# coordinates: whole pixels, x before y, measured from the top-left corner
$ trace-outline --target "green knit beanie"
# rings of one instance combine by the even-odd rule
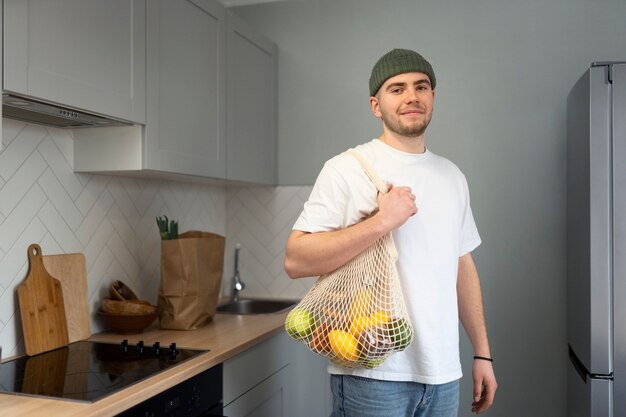
[[[372,70],[369,82],[370,96],[374,96],[386,80],[396,75],[409,72],[420,72],[426,74],[430,80],[432,89],[435,89],[436,81],[434,72],[430,63],[419,54],[411,50],[401,49],[394,49],[378,59]]]

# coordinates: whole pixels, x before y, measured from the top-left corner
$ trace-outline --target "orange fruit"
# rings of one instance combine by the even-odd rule
[[[356,338],[348,332],[336,329],[329,332],[328,337],[332,351],[336,354],[338,358],[349,361],[355,361],[359,358],[358,343]]]
[[[366,329],[372,325],[372,319],[367,316],[359,316],[353,320],[349,330],[349,333],[358,338],[359,335]]]

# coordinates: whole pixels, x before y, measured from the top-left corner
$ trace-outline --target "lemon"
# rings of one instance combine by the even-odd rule
[[[389,315],[383,311],[380,310],[375,312],[370,315],[370,320],[372,325],[378,325],[388,323],[391,319]]]
[[[366,316],[370,314],[371,310],[372,300],[373,296],[371,288],[368,287],[358,288],[350,306],[350,318],[352,319],[361,316]]]
[[[348,332],[336,329],[329,332],[328,337],[332,351],[336,354],[338,358],[349,361],[356,361],[359,356],[357,339]]]

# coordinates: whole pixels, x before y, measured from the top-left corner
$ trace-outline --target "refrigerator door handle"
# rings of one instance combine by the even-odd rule
[[[586,384],[587,382],[587,377],[591,374],[585,367],[578,357],[577,357],[572,348],[568,344],[569,352],[569,356],[570,360],[576,371],[582,380]]]

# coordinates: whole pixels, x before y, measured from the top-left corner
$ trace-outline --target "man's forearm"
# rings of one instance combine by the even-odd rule
[[[484,314],[483,304],[479,278],[471,253],[469,253],[459,258],[459,267],[457,285],[459,316],[462,324],[474,349],[476,355],[489,357],[491,355],[488,340]]]
[[[388,231],[386,227],[373,216],[366,220],[345,229],[327,232],[309,233],[294,230],[287,241],[285,261],[284,265],[287,273],[291,278],[297,278],[320,275],[333,271],[346,263],[371,245]]]
[[[459,258],[459,267],[457,285],[459,316],[474,349],[475,355],[485,358],[491,358],[491,354],[488,341],[483,308],[482,296],[478,274],[470,252]],[[472,370],[473,392],[472,412],[481,413],[490,408],[493,403],[497,387],[497,383],[491,362],[479,358],[473,362]]]

